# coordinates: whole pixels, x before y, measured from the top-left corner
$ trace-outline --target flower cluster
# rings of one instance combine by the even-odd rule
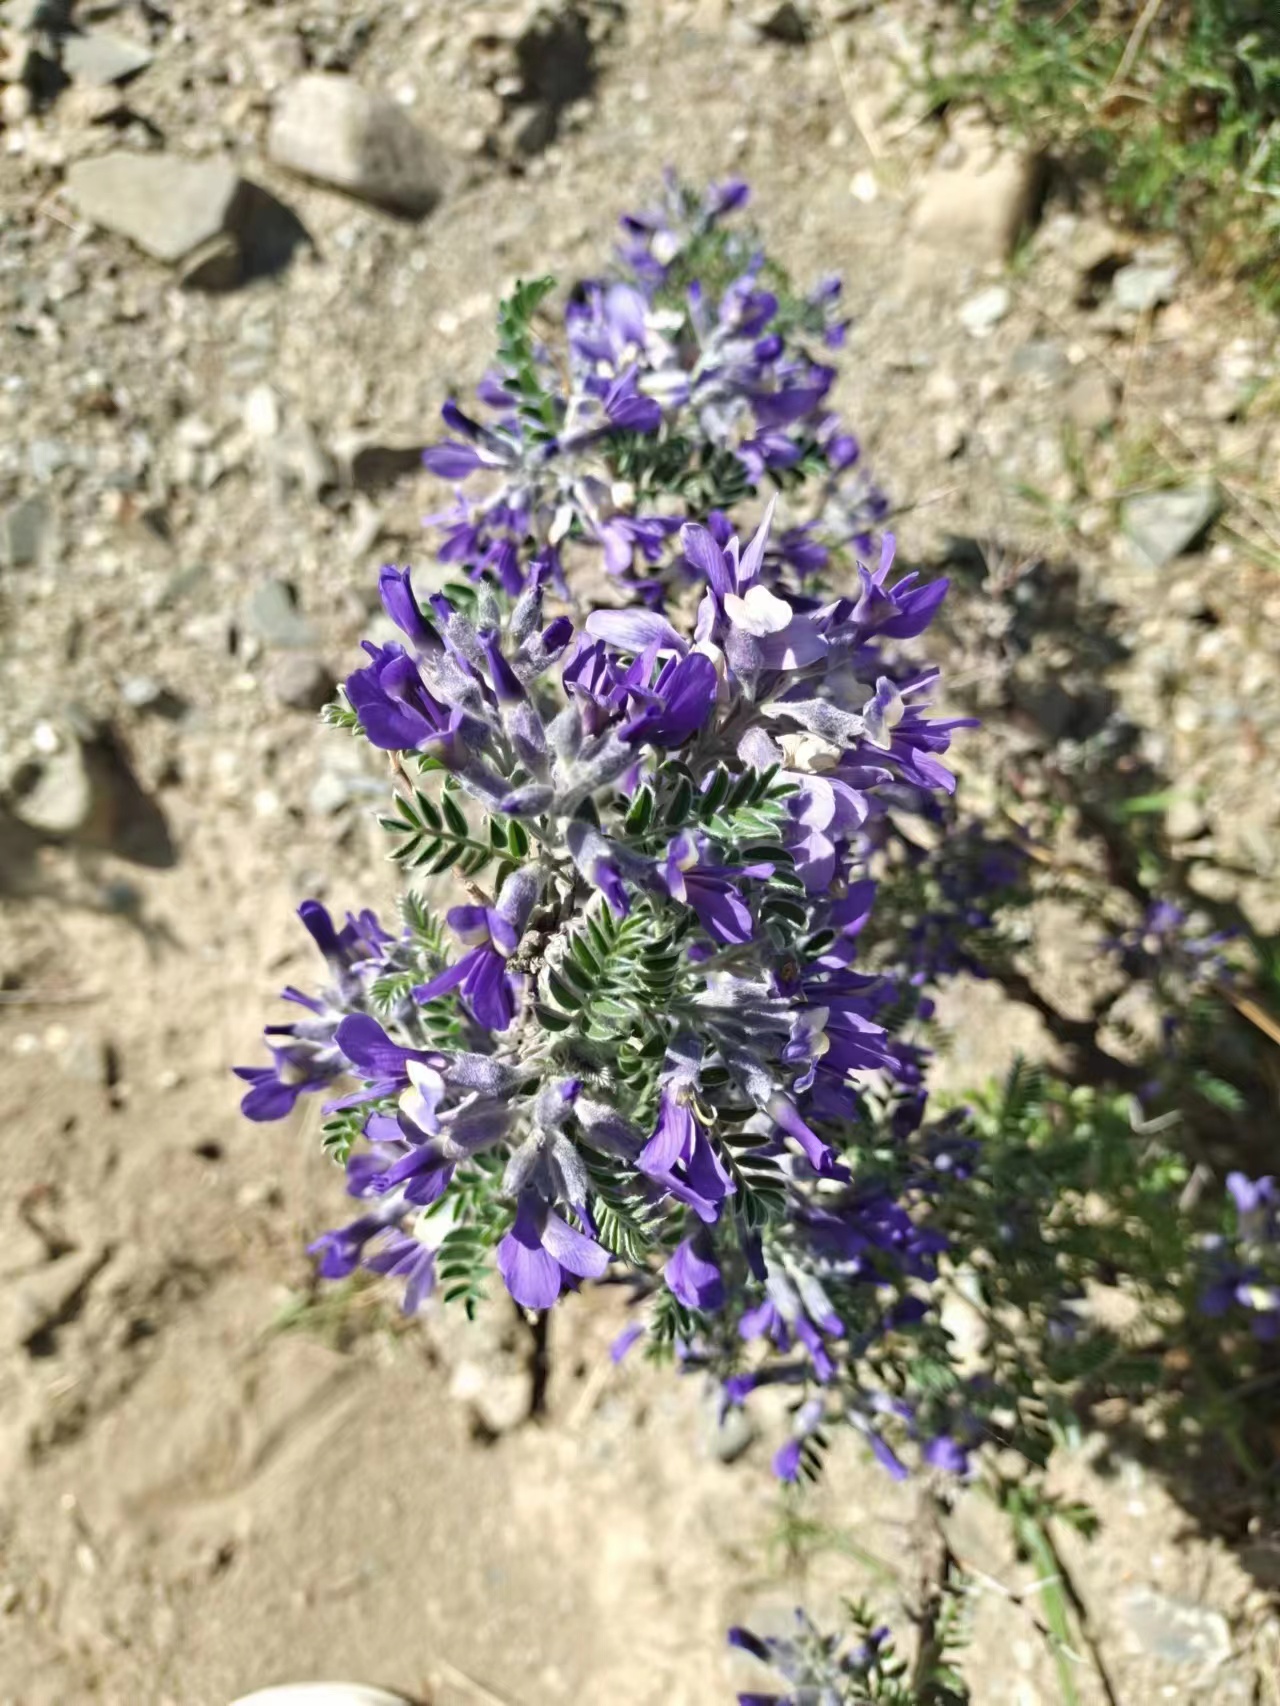
[[[1253,1179],[1237,1171],[1228,1174],[1226,1184],[1231,1203],[1231,1226],[1226,1233],[1209,1235],[1204,1241],[1208,1254],[1209,1277],[1200,1296],[1200,1307],[1207,1316],[1247,1320],[1254,1337],[1265,1342],[1280,1340],[1280,1191],[1271,1175]]]
[[[739,1706],[850,1706],[853,1702],[875,1698],[868,1691],[877,1681],[896,1677],[901,1667],[894,1663],[889,1627],[882,1625],[864,1629],[852,1642],[842,1635],[829,1635],[820,1630],[802,1609],[796,1608],[794,1632],[788,1636],[761,1636],[739,1626],[729,1631],[729,1643],[766,1665],[789,1685],[785,1694],[739,1693]]]
[[[795,326],[838,346],[831,288],[790,309],[773,268],[723,235],[718,223],[742,193],[730,187],[627,222],[629,279],[582,287],[568,305],[569,395],[547,390],[548,360],[529,329],[544,292],[519,288],[500,314],[500,368],[484,388],[496,422],[485,428],[449,406],[456,438],[430,455],[437,472],[502,471],[500,498],[459,502],[442,554],[470,578],[426,595],[405,567],[382,570],[381,601],[400,638],[367,647],[336,718],[388,755],[397,781],[385,824],[406,869],[454,876],[459,891],[441,926],[412,891],[397,934],[363,914],[339,930],[314,901],[302,913],[331,971],[323,995],[286,994],[307,1017],[269,1031],[272,1065],[242,1069],[250,1118],[281,1118],[303,1093],[326,1093],[326,1137],[360,1212],[312,1246],[322,1276],[337,1279],[363,1267],[401,1279],[408,1311],[435,1289],[472,1305],[497,1276],[520,1307],[541,1311],[583,1281],[613,1277],[631,1286],[636,1338],[718,1376],[728,1405],[769,1382],[795,1393],[793,1431],[776,1464],[786,1479],[812,1472],[831,1421],[851,1423],[891,1474],[905,1473],[902,1452],[962,1474],[973,1421],[941,1388],[913,1384],[947,1349],[927,1296],[945,1241],[932,1224],[938,1196],[966,1177],[965,1145],[953,1122],[926,1123],[925,1051],[901,1029],[927,1002],[917,946],[859,963],[889,811],[946,798],[955,784],[942,759],[957,723],[932,714],[938,675],[911,654],[941,605],[947,583],[895,572],[892,537],[827,590],[826,522],[798,535],[777,513],[809,461],[824,491],[857,457],[824,407],[832,373],[790,341]],[[722,512],[690,513],[685,472],[726,455],[776,493],[741,531]],[[597,539],[631,603],[585,610],[565,599],[566,543]],[[606,509],[589,457],[623,452],[625,434],[654,452],[625,506]],[[693,251],[729,277],[714,291],[687,272]],[[661,489],[665,514],[640,502]]]
[[[746,185],[729,182],[698,198],[671,180],[660,209],[623,218],[625,237],[614,277],[584,282],[572,295],[555,339],[535,336],[531,325],[551,281],[521,287],[502,313],[499,367],[477,391],[482,416],[449,401],[442,412],[451,436],[425,453],[426,467],[459,486],[452,508],[433,518],[444,527],[439,559],[518,596],[531,576],[548,576],[565,592],[565,555],[592,546],[627,592],[659,607],[670,590],[700,579],[701,564],[670,548],[685,514],[698,513],[723,546],[732,529],[724,510],[769,481],[780,485],[817,481],[807,515],[777,533],[759,573],[766,585],[786,572],[798,582],[869,552],[887,501],[863,471],[860,447],[827,403],[836,370],[814,352],[829,353],[843,342],[839,280],[826,280],[807,296],[795,297],[750,234],[722,224],[747,201]]]

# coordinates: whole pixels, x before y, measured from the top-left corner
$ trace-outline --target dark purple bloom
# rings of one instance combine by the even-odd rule
[[[285,1118],[293,1110],[299,1095],[326,1087],[335,1075],[333,1071],[317,1070],[310,1055],[287,1047],[271,1047],[273,1065],[267,1066],[233,1068],[234,1074],[251,1085],[240,1102],[241,1112],[249,1119],[262,1122]]]
[[[636,1166],[688,1206],[708,1225],[718,1218],[724,1201],[736,1189],[696,1108],[697,1061],[684,1054],[675,1054],[674,1047],[664,1071],[656,1128],[637,1159]]]
[[[387,565],[382,569],[379,579],[379,588],[382,604],[387,614],[396,625],[421,651],[434,653],[440,650],[440,639],[432,625],[421,612],[412,589],[410,569]]]
[[[764,862],[747,866],[714,866],[703,862],[703,849],[694,835],[684,831],[668,844],[660,878],[671,897],[693,908],[703,929],[717,941],[726,944],[742,944],[752,940],[754,924],[751,912],[734,880],[743,877],[762,879],[773,875],[773,866]]]
[[[372,664],[354,672],[346,679],[345,691],[371,744],[384,750],[410,751],[433,745],[446,748],[462,716],[437,700],[427,688],[416,662],[397,646],[378,647],[371,642],[363,643]]]
[[[415,1000],[427,1001],[458,987],[476,1022],[493,1031],[507,1030],[515,1016],[520,984],[506,965],[519,943],[538,893],[539,876],[531,866],[508,876],[495,907],[472,905],[455,907],[446,915],[450,926],[470,951],[427,984],[414,988]]]
[[[667,750],[682,746],[705,726],[715,706],[719,681],[714,664],[709,657],[695,652],[682,657],[669,658],[650,689],[645,690],[646,703],[619,730],[623,739]]]

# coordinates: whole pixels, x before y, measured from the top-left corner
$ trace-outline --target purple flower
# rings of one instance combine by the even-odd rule
[[[715,707],[719,684],[717,672],[710,658],[698,652],[682,657],[668,659],[651,688],[643,693],[648,702],[619,729],[623,739],[667,750],[682,746],[705,726]]]
[[[718,942],[729,945],[750,942],[754,933],[754,923],[751,912],[734,880],[741,877],[766,878],[773,874],[773,865],[765,863],[742,866],[717,866],[703,862],[705,847],[691,832],[680,832],[668,845],[659,877],[668,894],[674,899],[693,908],[703,929]]]
[[[686,1039],[673,1044],[664,1066],[656,1128],[637,1159],[636,1166],[709,1225],[718,1218],[724,1201],[736,1189],[696,1108],[697,1048]]]
[[[433,1289],[435,1277],[435,1251],[411,1236],[394,1233],[382,1247],[366,1258],[365,1265],[369,1270],[405,1281],[405,1289],[401,1305],[402,1313],[410,1317],[417,1313]]]
[[[439,652],[441,643],[435,629],[422,613],[412,589],[411,570],[388,565],[382,569],[379,579],[379,592],[384,609],[389,617],[420,651],[434,654]]]
[[[336,1037],[346,1011],[363,1003],[365,983],[396,945],[371,911],[348,917],[339,931],[325,906],[310,898],[298,908],[300,919],[323,955],[337,985],[314,998],[290,986],[283,991],[284,998],[305,1010],[307,1018],[265,1028],[272,1060],[271,1066],[233,1068],[235,1074],[251,1086],[241,1101],[241,1111],[251,1120],[268,1121],[287,1117],[301,1094],[325,1088],[348,1070],[348,1060]]]
[[[300,1095],[326,1087],[341,1068],[326,1070],[318,1067],[309,1052],[285,1046],[270,1048],[273,1065],[254,1067],[244,1066],[232,1068],[234,1074],[251,1086],[241,1100],[240,1107],[245,1117],[260,1122],[282,1119],[291,1113]]]
[[[337,1027],[335,1041],[342,1054],[361,1075],[373,1081],[366,1090],[353,1097],[343,1099],[342,1105],[351,1105],[401,1092],[409,1083],[409,1067],[412,1062],[437,1070],[444,1062],[444,1056],[426,1051],[411,1049],[395,1043],[377,1021],[365,1013],[347,1016]]]
[[[402,1213],[402,1207],[398,1200],[391,1198],[377,1209],[359,1218],[345,1227],[328,1232],[308,1246],[308,1253],[317,1257],[317,1270],[321,1278],[338,1279],[349,1277],[360,1263],[366,1244],[373,1238],[386,1231]]]
[[[380,647],[366,640],[364,648],[372,660],[371,664],[354,672],[346,679],[345,692],[371,744],[383,750],[411,751],[430,746],[447,749],[462,714],[439,702],[427,688],[417,663],[398,646]]]
[[[591,885],[600,890],[614,915],[619,918],[627,917],[630,904],[619,866],[617,850],[597,831],[581,820],[573,820],[566,830],[566,843],[577,868]]]
[[[514,1223],[497,1248],[497,1266],[511,1297],[523,1307],[539,1311],[551,1307],[571,1278],[601,1278],[608,1267],[609,1255],[592,1238],[574,1228],[535,1191],[525,1191],[519,1199]]]
[[[459,435],[423,452],[422,461],[428,470],[445,479],[464,479],[471,473],[488,468],[506,468],[514,466],[517,459],[514,447],[507,439],[489,430],[466,414],[451,400],[442,406],[442,415],[447,425]]]
[[[470,949],[460,960],[412,992],[416,1000],[427,1001],[458,987],[477,1023],[492,1031],[505,1031],[514,1020],[520,986],[506,964],[518,945],[538,893],[539,879],[535,869],[527,867],[508,876],[496,906],[469,905],[452,908],[446,916],[450,927]]]
[[[923,1459],[929,1466],[962,1478],[968,1476],[970,1465],[969,1449],[949,1434],[941,1434],[929,1441],[923,1451]]]
[[[723,1307],[725,1296],[723,1278],[714,1257],[709,1239],[703,1233],[683,1240],[668,1260],[665,1271],[667,1285],[679,1302],[689,1309],[710,1313],[716,1312]]]

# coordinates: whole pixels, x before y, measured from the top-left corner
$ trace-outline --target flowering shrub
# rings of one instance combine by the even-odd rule
[[[455,900],[441,919],[413,887],[393,929],[365,911],[337,923],[317,900],[299,908],[329,974],[320,993],[283,992],[301,1015],[267,1029],[270,1065],[239,1068],[248,1118],[281,1119],[305,1093],[326,1097],[324,1139],[360,1211],[311,1246],[323,1279],[367,1269],[395,1278],[408,1314],[436,1291],[470,1309],[499,1282],[524,1311],[544,1311],[585,1280],[625,1284],[635,1313],[614,1354],[639,1343],[716,1377],[726,1410],[768,1384],[788,1393],[790,1426],[773,1459],[784,1482],[816,1474],[833,1427],[852,1428],[893,1478],[921,1465],[930,1487],[969,1479],[980,1440],[1009,1444],[1037,1462],[1101,1359],[1078,1306],[1102,1268],[1096,1219],[1074,1212],[1090,1167],[1110,1168],[1110,1197],[1145,1228],[1152,1274],[1187,1257],[1186,1227],[1168,1219],[1177,1159],[1109,1141],[1130,1114],[1053,1100],[1016,1075],[996,1101],[927,1118],[925,1033],[938,980],[989,969],[1001,903],[1023,877],[1023,850],[956,818],[944,755],[959,721],[934,714],[937,674],[919,655],[947,583],[896,572],[884,501],[828,399],[844,329],[833,280],[802,296],[730,216],[747,198],[739,183],[697,197],[671,181],[657,210],[627,217],[614,274],[578,287],[553,323],[548,279],[518,286],[500,310],[497,364],[480,385],[477,414],[446,403],[447,439],[424,456],[431,471],[460,485],[439,524],[437,591],[400,566],[381,571],[381,601],[400,638],[366,647],[331,718],[388,755],[395,790],[382,822],[405,871],[452,878]],[[1180,1270],[1206,1311],[1245,1313],[1260,1337],[1279,1321],[1272,1181],[1232,1184],[1239,1226]],[[790,1643],[734,1637],[778,1666],[803,1700],[915,1699],[882,1629],[858,1619],[854,1645],[802,1623]],[[1135,976],[1182,954],[1175,978],[1200,993],[1223,975],[1220,937],[1191,942],[1174,907],[1159,905],[1112,949]],[[940,1305],[962,1271],[988,1309],[981,1370],[958,1357]],[[933,851],[903,835],[903,813],[933,826]],[[1008,1324],[1011,1309],[1031,1325],[1037,1356]]]

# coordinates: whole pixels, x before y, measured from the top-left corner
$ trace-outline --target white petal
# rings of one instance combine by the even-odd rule
[[[753,584],[743,598],[731,593],[726,595],[723,602],[726,614],[733,625],[756,637],[762,637],[779,632],[788,627],[795,617],[791,606],[761,585]]]

